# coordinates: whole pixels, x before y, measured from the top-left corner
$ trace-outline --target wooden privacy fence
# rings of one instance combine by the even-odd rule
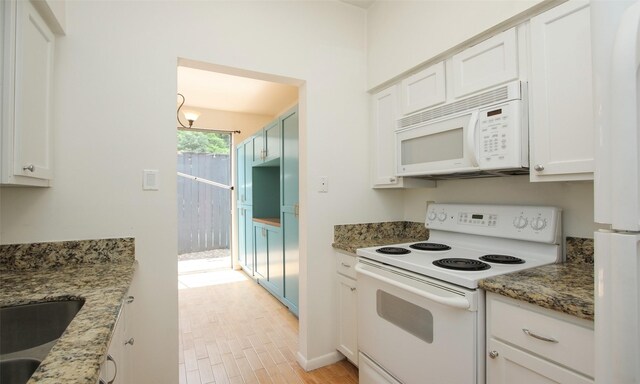
[[[178,254],[206,251],[216,249],[229,249],[230,241],[231,213],[231,191],[222,188],[179,176],[177,180],[178,228]],[[209,180],[226,185],[230,185],[230,159],[228,155],[193,153],[179,153],[177,159],[177,172]]]

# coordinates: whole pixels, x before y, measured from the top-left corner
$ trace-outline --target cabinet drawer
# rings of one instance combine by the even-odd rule
[[[491,299],[490,304],[490,317],[489,321],[490,333],[489,337],[497,338],[570,368],[592,377],[594,376],[594,332],[591,323],[585,321],[584,326],[569,322],[552,316],[553,312],[540,308],[540,311],[527,308],[523,305],[508,302],[498,299]],[[539,338],[547,338],[550,340],[543,340]]]
[[[337,272],[343,275],[347,276],[351,278],[356,279],[355,265],[356,263],[356,257],[342,253],[336,251],[336,268]]]

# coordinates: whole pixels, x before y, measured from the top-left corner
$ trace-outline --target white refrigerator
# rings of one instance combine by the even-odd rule
[[[595,246],[595,311],[596,383],[613,384],[640,383],[640,153],[639,109],[640,73],[640,1],[591,0],[591,22],[595,118],[597,135],[596,140],[596,164],[594,186],[595,220],[602,227],[594,234]]]

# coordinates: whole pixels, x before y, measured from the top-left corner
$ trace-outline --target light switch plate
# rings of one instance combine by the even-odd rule
[[[329,192],[328,191],[328,178],[327,176],[323,176],[319,178],[318,192],[325,193]]]
[[[159,190],[159,171],[157,170],[143,170],[143,190]]]

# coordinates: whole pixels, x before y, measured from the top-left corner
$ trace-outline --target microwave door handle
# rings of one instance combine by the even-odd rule
[[[471,114],[469,121],[469,125],[467,128],[466,149],[472,166],[477,167],[478,165],[477,153],[476,136],[476,129],[478,121],[478,117],[479,111],[475,110]]]

